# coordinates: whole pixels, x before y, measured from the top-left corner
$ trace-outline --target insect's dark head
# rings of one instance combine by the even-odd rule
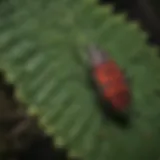
[[[95,67],[107,61],[109,58],[106,52],[105,52],[101,50],[97,47],[94,45],[90,45],[88,48],[89,60],[89,64],[90,62],[91,66]]]
[[[131,101],[130,96],[130,95],[128,91],[124,91],[122,92],[121,92],[116,95],[112,97],[111,102],[113,104],[113,108],[115,108],[115,110],[122,112],[127,109],[130,103],[130,99]]]

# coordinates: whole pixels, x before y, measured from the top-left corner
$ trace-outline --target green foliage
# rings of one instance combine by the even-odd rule
[[[69,157],[79,156],[85,160],[117,160],[121,159],[126,160],[146,160],[157,159],[159,155],[160,132],[159,127],[160,107],[160,100],[158,96],[160,75],[159,76],[160,63],[156,56],[158,49],[150,47],[146,43],[147,35],[140,30],[136,22],[128,23],[125,19],[126,15],[114,15],[112,12],[112,6],[108,6],[104,8],[100,7],[92,0],[33,0],[16,0],[9,5],[14,8],[12,14],[8,15],[7,20],[4,19],[1,23],[0,46],[0,68],[6,71],[8,80],[16,85],[18,98],[31,106],[28,109],[29,114],[38,114],[39,118],[39,123],[49,135],[56,137],[56,145],[61,147],[65,146],[70,149]],[[123,130],[112,123],[104,120],[94,100],[92,91],[87,85],[86,78],[87,78],[85,65],[78,63],[75,57],[79,56],[85,64],[87,52],[86,48],[90,43],[94,43],[106,50],[110,52],[111,55],[126,72],[127,76],[131,79],[130,85],[132,90],[133,98],[132,106],[134,109],[132,127],[127,130]]]

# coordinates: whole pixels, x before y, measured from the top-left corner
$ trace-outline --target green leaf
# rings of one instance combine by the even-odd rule
[[[138,23],[134,22],[130,23],[126,21],[126,14],[118,15],[112,14],[112,6],[100,7],[96,4],[94,0],[84,0],[78,1],[74,0],[33,0],[23,0],[25,1],[16,0],[13,4],[9,4],[14,8],[12,14],[8,15],[8,21],[3,20],[1,26],[2,30],[0,36],[0,68],[4,70],[7,74],[8,80],[16,85],[16,94],[19,99],[30,104],[28,110],[29,114],[38,114],[40,124],[46,132],[48,134],[56,138],[55,142],[57,146],[66,146],[69,150],[69,157],[77,156],[85,160],[116,160],[120,159],[127,160],[145,160],[156,159],[159,157],[160,129],[159,121],[160,109],[160,99],[157,94],[160,88],[159,81],[159,75],[160,63],[157,57],[157,50],[147,44],[147,35],[139,29]],[[94,100],[94,96],[90,88],[87,83],[87,67],[86,59],[87,52],[86,48],[90,43],[95,43],[103,49],[110,52],[111,56],[115,59],[120,66],[126,70],[126,74],[131,77],[131,89],[133,96],[133,107],[138,116],[133,115],[133,123],[131,128],[127,130],[123,130],[112,123],[103,119],[97,105]],[[76,57],[80,57],[82,61],[81,65],[78,61]]]

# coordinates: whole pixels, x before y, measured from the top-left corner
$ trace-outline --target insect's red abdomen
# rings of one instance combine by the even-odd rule
[[[104,63],[95,68],[95,76],[98,83],[102,88],[103,90],[103,96],[112,103],[113,107],[117,109],[123,109],[127,107],[129,105],[130,101],[130,95],[127,83],[122,72],[121,71],[118,66],[114,61],[107,61],[107,63]]]

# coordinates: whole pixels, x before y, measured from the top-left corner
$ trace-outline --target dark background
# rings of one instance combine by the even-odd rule
[[[146,30],[150,36],[149,42],[160,45],[160,0],[100,0],[100,4],[104,5],[108,3],[114,3],[116,7],[115,10],[115,12],[124,12],[122,11],[128,12],[128,18],[131,20],[138,20],[140,23],[142,27],[142,29]]]

